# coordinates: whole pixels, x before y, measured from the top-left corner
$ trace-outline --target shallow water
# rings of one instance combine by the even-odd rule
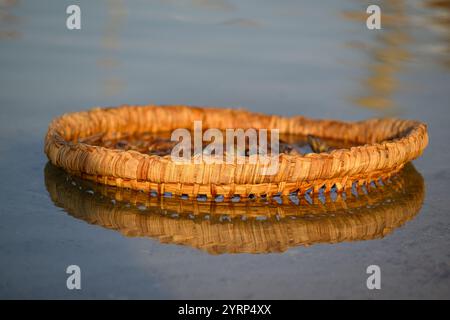
[[[274,2],[218,0],[103,2],[79,1],[82,12],[82,31],[70,31],[65,28],[66,3],[56,1],[0,1],[0,32],[0,177],[3,182],[0,186],[0,297],[5,298],[337,298],[450,298],[449,207],[450,154],[446,152],[450,138],[449,122],[450,80],[448,7],[433,7],[433,1],[381,1],[383,31],[368,31],[362,19],[367,3],[362,1],[285,2],[282,6]],[[225,235],[233,230],[249,237],[252,248],[264,248],[265,243],[247,230],[266,235],[277,235],[270,228],[285,228],[272,221],[229,222],[201,222],[202,233],[191,231],[192,219],[180,217],[188,224],[182,229],[173,218],[158,215],[144,220],[151,226],[158,222],[176,231],[191,230],[189,234],[169,234],[177,240],[170,242],[166,235],[138,234],[144,229],[127,226],[130,237],[124,236],[117,209],[108,225],[93,214],[105,207],[80,194],[68,192],[60,183],[56,189],[62,201],[74,200],[76,213],[55,201],[46,171],[47,160],[43,152],[43,139],[49,120],[60,114],[92,107],[124,104],[179,104],[245,107],[253,111],[291,115],[357,120],[373,116],[395,116],[420,120],[429,124],[430,143],[423,156],[413,163],[423,182],[420,205],[401,225],[381,233],[381,237],[363,237],[350,242],[322,241],[284,246],[282,238],[273,238],[271,253],[231,253],[239,243],[227,248]],[[66,266],[78,264],[82,271],[82,290],[66,289]],[[382,272],[382,290],[367,290],[366,267],[379,264]],[[205,240],[205,234],[222,241],[214,253],[192,246]],[[400,220],[409,212],[405,206],[388,205]],[[178,204],[166,203],[154,209],[176,214]],[[140,208],[124,208],[124,219]],[[406,198],[417,195],[417,188],[407,189]],[[377,208],[365,208],[365,217],[373,211]]]

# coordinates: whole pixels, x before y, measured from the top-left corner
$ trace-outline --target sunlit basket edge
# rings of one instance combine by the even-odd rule
[[[333,187],[339,192],[356,182],[363,184],[389,177],[400,170],[405,164],[421,155],[428,142],[427,126],[419,121],[395,119],[372,119],[356,122],[347,122],[332,120],[315,120],[300,116],[286,117],[249,112],[245,110],[178,106],[122,106],[114,108],[96,108],[91,110],[66,114],[53,120],[49,126],[45,141],[45,152],[52,163],[77,176],[105,184],[145,191],[193,196],[204,195],[210,197],[220,195],[227,197],[238,195],[243,197],[295,193],[322,189],[327,192]],[[306,135],[310,134],[325,138],[336,138],[357,142],[360,146],[317,154],[309,154],[301,156],[281,154],[279,158],[279,169],[277,175],[262,175],[265,164],[240,164],[176,163],[168,156],[147,155],[134,151],[115,150],[78,142],[82,138],[101,133],[125,132],[130,134],[148,132],[170,131],[179,128],[191,128],[194,120],[201,120],[205,128],[235,128],[278,129],[283,133]]]

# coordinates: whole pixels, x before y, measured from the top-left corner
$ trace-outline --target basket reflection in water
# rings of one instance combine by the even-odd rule
[[[45,168],[45,181],[46,187],[54,203],[72,216],[90,223],[118,231],[126,236],[148,237],[156,239],[163,243],[181,244],[204,250],[211,254],[234,253],[259,253],[282,252],[291,247],[319,243],[332,243],[382,238],[416,216],[420,210],[424,199],[425,189],[423,178],[410,163],[385,186],[370,187],[367,193],[360,189],[355,194],[318,196],[311,199],[291,197],[264,199],[246,199],[236,202],[218,202],[213,200],[201,201],[193,199],[182,199],[178,197],[152,197],[145,193],[98,184],[72,177],[49,163]]]

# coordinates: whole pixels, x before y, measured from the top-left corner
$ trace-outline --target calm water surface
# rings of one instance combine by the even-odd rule
[[[0,298],[450,298],[450,201],[448,196],[450,173],[448,145],[450,138],[450,4],[436,5],[437,1],[379,1],[383,11],[382,31],[368,31],[364,25],[366,1],[284,1],[282,5],[275,2],[221,0],[151,1],[78,1],[82,11],[82,31],[70,31],[65,28],[67,2],[1,0],[0,5],[0,234]],[[374,208],[363,209],[362,221],[378,214],[377,229],[347,241],[330,244],[330,239],[302,238],[303,223],[315,227],[315,220],[278,225],[274,221],[218,222],[170,216],[180,211],[178,203],[147,203],[154,215],[139,213],[140,207],[112,204],[113,195],[83,194],[60,174],[49,168],[43,150],[43,140],[49,121],[63,112],[123,104],[181,104],[244,107],[259,112],[355,120],[376,116],[394,116],[421,120],[429,124],[430,145],[422,157],[414,162],[415,171],[402,182],[408,186],[401,195],[385,192],[387,199],[381,200],[375,196]],[[78,264],[82,271],[82,291],[66,290],[66,266]],[[382,289],[371,291],[366,288],[366,267],[373,264],[380,265],[382,272]],[[276,238],[276,230],[292,230],[292,239]],[[248,246],[244,247],[230,235],[241,234]],[[187,207],[184,213],[199,210],[204,215],[211,209]],[[312,205],[311,214],[317,213],[318,203]],[[238,207],[229,210],[255,210]]]

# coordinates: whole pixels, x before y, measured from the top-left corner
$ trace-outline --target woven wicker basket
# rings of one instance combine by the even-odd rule
[[[237,195],[242,197],[255,196],[271,196],[277,194],[303,193],[310,189],[314,192],[331,190],[333,186],[339,191],[349,187],[355,182],[361,185],[389,177],[399,171],[405,164],[421,155],[428,142],[427,128],[425,124],[416,121],[392,119],[374,119],[352,123],[329,120],[312,120],[301,116],[285,117],[248,112],[244,110],[172,106],[124,106],[116,108],[94,109],[89,111],[66,114],[53,120],[50,125],[45,140],[45,152],[52,163],[74,175],[104,184],[149,192],[169,193],[196,197],[201,194],[210,197],[221,195],[227,198]],[[100,134],[107,136],[119,133],[136,134],[150,132],[171,131],[178,128],[191,128],[194,120],[202,120],[204,128],[232,128],[279,129],[281,133],[318,136],[324,138],[337,138],[356,143],[360,146],[316,154],[296,155],[280,154],[278,174],[272,175],[261,174],[267,164],[234,163],[230,164],[186,163],[181,165],[173,161],[170,156],[147,155],[134,151],[115,150],[82,142],[86,138]]]
[[[327,196],[323,203],[316,194],[312,199],[312,204],[303,199],[301,203],[294,203],[289,199],[283,199],[282,203],[259,199],[228,202],[185,200],[174,197],[150,197],[141,192],[103,185],[71,177],[49,163],[45,169],[45,181],[46,187],[54,203],[74,217],[105,228],[116,230],[126,236],[152,237],[163,243],[188,245],[214,254],[227,253],[253,253],[282,252],[293,246],[365,240],[382,238],[415,217],[420,210],[425,196],[425,188],[422,176],[416,171],[412,165],[408,165],[385,186],[374,188],[367,194],[361,194],[357,197],[351,194],[345,199],[339,195],[335,200]]]

